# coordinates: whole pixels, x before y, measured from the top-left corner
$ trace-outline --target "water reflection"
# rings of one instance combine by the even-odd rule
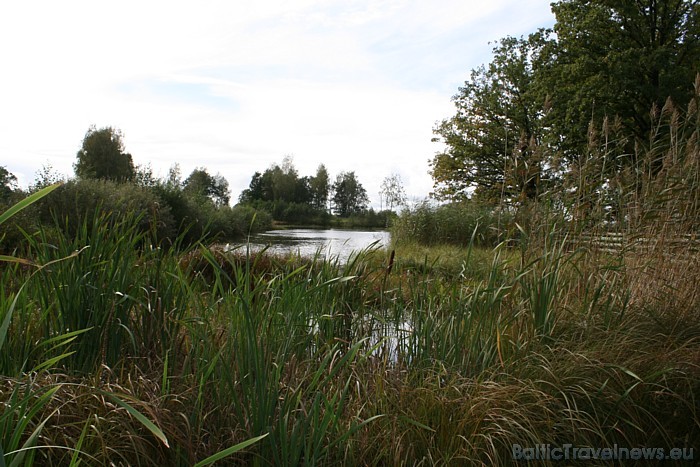
[[[320,230],[312,229],[290,229],[288,230],[274,230],[255,235],[250,238],[250,244],[254,249],[267,246],[269,252],[282,254],[291,253],[298,254],[302,256],[313,256],[318,253],[323,259],[338,259],[341,263],[346,261],[352,253],[364,249],[373,244],[380,248],[388,246],[390,241],[390,234],[386,231],[366,231],[331,229]]]

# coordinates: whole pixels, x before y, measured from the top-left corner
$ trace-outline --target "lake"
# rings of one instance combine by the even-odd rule
[[[313,256],[318,252],[321,257],[328,259],[338,258],[342,264],[346,261],[352,252],[360,250],[376,243],[377,247],[387,247],[390,242],[390,233],[386,231],[367,231],[332,229],[289,229],[285,230],[273,230],[251,236],[250,243],[255,250],[269,245],[268,251],[274,253],[297,253],[303,256]]]

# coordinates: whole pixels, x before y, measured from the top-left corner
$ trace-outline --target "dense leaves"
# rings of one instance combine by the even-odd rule
[[[338,175],[333,186],[334,195],[332,199],[334,212],[341,217],[346,217],[366,210],[368,206],[369,202],[366,191],[355,175],[354,171],[349,172],[343,172]]]
[[[553,31],[541,30],[521,39],[507,37],[496,44],[492,62],[473,71],[469,79],[454,97],[456,114],[435,126],[436,140],[445,144],[445,148],[432,159],[431,166],[436,198],[458,200],[473,196],[517,206],[546,194],[550,199],[552,186],[564,187],[559,181],[576,177],[580,166],[590,159],[591,139],[597,137],[590,129],[603,128],[603,138],[616,152],[615,158],[599,164],[603,170],[597,181],[599,186],[610,186],[619,174],[628,169],[639,170],[640,148],[650,149],[653,116],[670,103],[676,108],[686,108],[693,96],[693,81],[700,68],[700,7],[695,0],[565,0],[551,5],[557,20]],[[572,191],[584,189],[580,176]],[[657,172],[662,168],[658,164],[651,172]],[[600,155],[610,154],[605,149]]]
[[[184,191],[194,196],[203,200],[210,200],[217,206],[221,206],[228,205],[230,200],[230,192],[228,182],[222,175],[218,174],[214,176],[210,175],[205,168],[199,168],[194,170],[184,182]]]
[[[361,215],[367,217],[358,224],[375,227],[385,227],[388,214],[383,215],[376,219],[373,212],[368,210],[369,200],[367,193],[354,172],[341,172],[331,185],[329,172],[324,164],[320,164],[314,176],[300,176],[294,165],[291,156],[286,156],[281,165],[274,164],[262,173],[255,172],[247,189],[242,192],[239,202],[266,210],[278,221],[301,224],[328,225],[332,219],[328,207],[330,202],[333,213],[347,221],[353,216]],[[392,193],[394,205],[405,196],[399,191],[400,186],[394,186]],[[357,225],[355,218],[351,224]]]
[[[93,125],[87,132],[83,140],[82,148],[77,152],[77,160],[74,166],[76,176],[82,179],[100,179],[121,182],[132,180],[136,173],[131,154],[124,152],[123,138],[122,131],[109,127],[98,130]]]
[[[539,182],[544,176],[545,169],[541,154],[538,150],[543,131],[543,111],[539,103],[533,76],[534,63],[542,52],[546,43],[545,35],[537,34],[526,40],[511,38],[502,39],[494,50],[495,57],[488,67],[483,66],[472,71],[471,77],[453,98],[458,113],[451,118],[443,121],[435,128],[436,140],[446,144],[446,150],[436,155],[431,164],[431,173],[435,181],[435,196],[444,199],[464,199],[475,189],[478,197],[489,200],[500,199],[533,199],[538,193]]]
[[[11,173],[4,167],[0,166],[0,200],[5,200],[9,198],[12,192],[16,189],[17,181],[15,175]]]

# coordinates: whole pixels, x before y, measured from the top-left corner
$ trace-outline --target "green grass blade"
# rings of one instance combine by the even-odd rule
[[[170,446],[166,436],[156,425],[140,412],[122,400],[114,394],[99,390],[96,392],[108,397],[117,404],[125,409],[155,436],[167,447],[169,448]]]
[[[24,209],[30,205],[44,197],[57,188],[63,183],[61,182],[44,188],[22,200],[11,207],[6,211],[0,215],[0,224],[5,222],[18,212]]]
[[[209,465],[215,462],[233,454],[255,443],[268,436],[270,434],[266,432],[266,434],[250,439],[236,445],[232,446],[217,453],[195,464],[194,467],[201,467]]]
[[[88,419],[85,424],[78,441],[75,447],[71,461],[69,465],[71,467],[78,467],[81,461],[79,457],[84,440],[90,425],[90,420]]]
[[[6,338],[7,333],[16,304],[19,296],[24,288],[24,283],[18,291],[15,296],[9,308],[6,312],[2,323],[0,326],[0,351],[1,351]]]
[[[48,420],[59,410],[56,409],[46,418],[38,425],[29,437],[25,442],[21,449],[20,449],[12,454],[16,454],[11,463],[9,467],[15,467],[19,466],[24,459],[25,455],[29,450],[33,448],[40,434]]]

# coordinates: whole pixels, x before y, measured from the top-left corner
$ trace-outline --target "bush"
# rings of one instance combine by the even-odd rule
[[[238,205],[230,209],[229,207],[230,215],[234,220],[240,230],[242,235],[245,235],[250,232],[260,232],[271,229],[272,225],[272,217],[268,212],[259,210],[247,205]]]
[[[183,236],[184,244],[192,244],[207,239],[219,241],[228,241],[240,239],[250,232],[255,232],[267,230],[271,227],[272,221],[271,215],[264,211],[258,210],[251,206],[241,206],[231,207],[226,205],[218,207],[213,204],[210,199],[186,192],[178,187],[174,187],[166,184],[160,184],[152,189],[170,208],[176,225]]]
[[[317,209],[305,203],[296,203],[278,200],[279,201],[267,201],[255,200],[238,206],[244,206],[268,213],[275,221],[298,225],[330,226],[332,216],[325,209]]]
[[[110,214],[115,220],[129,214],[138,220],[137,228],[139,232],[150,232],[155,236],[150,240],[156,243],[176,237],[175,223],[169,205],[165,204],[151,190],[131,184],[121,184],[110,181],[89,179],[79,181],[73,180],[66,183],[49,196],[43,199],[39,207],[41,222],[50,225],[56,220],[59,228],[70,237],[75,237],[85,223],[91,225],[98,213]]]
[[[435,206],[430,204],[426,201],[411,209],[405,209],[392,225],[392,238],[396,241],[412,241],[427,245],[431,245],[445,243],[465,246],[469,244],[473,234],[475,244],[481,246],[494,246],[508,238],[506,234],[513,224],[513,218],[511,214],[504,212],[500,212],[495,208],[472,201]]]
[[[17,250],[22,245],[25,238],[24,232],[31,234],[38,230],[39,222],[37,212],[35,206],[31,206],[17,213],[8,221],[0,225],[0,254],[11,254]],[[0,199],[0,213],[4,212],[25,197],[25,194],[20,191],[13,191]]]
[[[355,213],[346,218],[336,218],[334,225],[344,228],[379,229],[385,229],[389,227],[397,216],[392,210],[375,211],[370,209],[359,213]]]

